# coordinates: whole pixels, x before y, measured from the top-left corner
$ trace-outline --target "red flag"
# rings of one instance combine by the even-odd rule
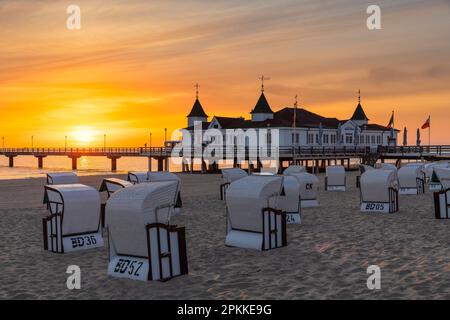
[[[431,123],[430,118],[430,116],[429,116],[425,123],[422,125],[422,129],[426,129],[430,127],[430,121]]]

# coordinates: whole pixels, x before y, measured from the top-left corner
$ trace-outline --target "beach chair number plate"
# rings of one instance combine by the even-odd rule
[[[287,213],[286,216],[286,223],[291,224],[300,224],[301,220],[300,218],[300,214],[296,213]]]
[[[94,233],[92,234],[79,235],[64,237],[63,239],[64,251],[67,252],[82,250],[100,247],[103,247],[103,239],[100,233]]]
[[[346,187],[344,186],[327,186],[327,190],[330,191],[346,191]]]
[[[123,256],[115,256],[111,261],[108,267],[108,274],[115,277],[124,278],[135,280],[147,281],[148,279],[149,264],[147,259],[131,257]]]
[[[361,208],[362,211],[367,212],[375,212],[388,213],[389,211],[389,205],[385,203],[379,203],[371,202],[369,203],[362,203]]]

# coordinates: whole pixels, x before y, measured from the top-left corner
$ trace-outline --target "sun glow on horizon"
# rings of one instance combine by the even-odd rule
[[[70,133],[68,137],[71,140],[75,143],[81,145],[86,145],[90,144],[96,140],[100,140],[96,137],[101,135],[99,133],[95,128],[89,127],[84,126],[82,127],[77,127],[72,131]]]

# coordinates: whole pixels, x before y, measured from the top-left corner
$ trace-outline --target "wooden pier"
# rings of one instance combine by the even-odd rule
[[[394,160],[424,160],[429,161],[450,160],[450,146],[444,145],[437,146],[422,146],[382,147],[374,148],[362,146],[333,146],[295,147],[282,147],[278,148],[278,159],[281,167],[293,162],[312,168],[319,170],[330,164],[341,164],[350,167],[351,159],[358,160],[362,163],[374,165],[377,161]],[[111,147],[107,148],[0,148],[0,155],[7,156],[9,167],[14,167],[14,158],[20,156],[32,156],[36,158],[38,168],[44,168],[44,159],[48,156],[62,156],[69,157],[72,161],[72,169],[77,170],[77,161],[80,157],[87,156],[105,157],[111,160],[111,171],[117,171],[117,161],[122,157],[148,157],[149,170],[151,170],[151,160],[156,158],[158,171],[169,170],[169,159],[174,156],[183,158],[182,171],[193,171],[192,164],[195,160],[202,162],[202,171],[208,171],[205,160],[194,156],[194,149],[189,153],[172,154],[173,147]],[[245,161],[249,160],[249,155],[255,154],[256,150],[245,148]],[[219,169],[217,164],[209,164],[209,170],[215,171]],[[231,152],[228,147],[224,147],[223,152],[224,157]],[[256,162],[256,171],[262,166],[259,157]],[[234,166],[240,166],[237,157],[233,157]],[[232,154],[236,155],[239,148],[235,147],[231,149]],[[248,163],[249,170],[253,170],[255,163]]]

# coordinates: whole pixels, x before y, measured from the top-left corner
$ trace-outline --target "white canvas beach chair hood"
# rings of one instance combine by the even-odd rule
[[[446,190],[450,188],[450,169],[449,167],[445,168],[440,167],[436,167],[434,170],[442,186],[443,190]]]
[[[366,212],[376,212],[393,213],[398,211],[398,188],[399,190],[398,181],[395,172],[391,170],[384,170],[381,169],[377,170],[369,170],[362,174],[360,182],[361,202],[361,211]]]
[[[109,232],[110,261],[108,270],[108,274],[117,277],[123,277],[136,280],[167,280],[175,276],[187,273],[187,265],[185,245],[184,229],[169,225],[171,209],[175,204],[178,185],[177,181],[162,181],[158,182],[139,184],[122,189],[116,192],[108,199],[106,207],[106,214]]]
[[[227,191],[226,203],[227,207],[227,226],[228,232],[225,245],[260,250],[268,250],[286,245],[286,224],[284,212],[276,209],[278,200],[282,190],[283,182],[283,176],[259,176],[253,175],[238,180],[232,183],[229,187]]]
[[[308,173],[294,173],[290,175],[294,177],[298,180],[300,187],[301,208],[315,207],[319,206],[318,198],[319,188],[319,179],[315,175]]]
[[[77,184],[79,183],[79,179],[76,173],[74,172],[56,172],[52,173],[47,173],[47,185],[51,185],[70,184]]]
[[[375,168],[371,166],[363,164],[361,164],[360,163],[359,168],[360,175],[356,176],[356,187],[359,188],[360,188],[360,179],[361,175],[365,173],[366,171],[371,170],[375,170]]]
[[[448,167],[448,163],[436,163],[426,168],[426,174],[428,178],[427,178],[429,182],[429,190],[434,192],[435,191],[439,191],[443,188],[439,178],[435,170],[437,168],[444,168],[444,169]]]
[[[247,172],[240,168],[225,168],[227,169],[222,169],[222,183],[220,186],[220,196],[221,200],[224,200],[226,195],[226,190],[231,183],[237,180],[248,176]]]
[[[409,195],[415,195],[424,193],[424,177],[421,166],[416,166],[404,166],[398,170],[398,175],[400,190],[400,194]]]
[[[345,191],[346,189],[346,179],[345,168],[342,166],[329,166],[327,167],[326,168],[325,189],[325,190],[330,191]]]
[[[123,188],[128,187],[134,185],[130,182],[122,179],[114,178],[106,178],[104,179],[103,179],[102,183],[99,189],[99,192],[107,192],[108,196],[108,198],[115,192]]]
[[[283,174],[285,175],[289,175],[295,173],[305,173],[307,172],[305,167],[300,165],[290,165],[289,167],[284,170]]]
[[[153,183],[151,182],[172,181],[176,181],[178,184],[177,189],[177,195],[175,204],[174,209],[174,213],[178,215],[181,211],[182,206],[181,191],[181,181],[180,177],[173,173],[166,171],[161,171],[157,172],[148,172],[147,178],[147,182]]]
[[[114,178],[106,178],[104,179],[103,179],[102,183],[99,189],[99,192],[107,192],[107,198],[108,198],[115,192],[123,188],[125,188],[134,185],[130,182],[122,179]],[[102,203],[101,206],[101,223],[103,228],[107,227],[106,226],[105,215],[105,209],[106,203]]]
[[[286,222],[289,224],[297,224],[301,223],[301,206],[300,185],[299,181],[293,176],[284,176],[283,181],[283,186],[281,194],[278,198],[277,209],[284,211],[286,214]]]
[[[89,186],[78,184],[68,184],[64,185],[46,185],[44,201],[47,205],[51,215],[43,219],[44,241],[44,248],[49,251],[61,253],[98,247],[103,246],[103,241],[100,228],[100,196],[97,190]]]

